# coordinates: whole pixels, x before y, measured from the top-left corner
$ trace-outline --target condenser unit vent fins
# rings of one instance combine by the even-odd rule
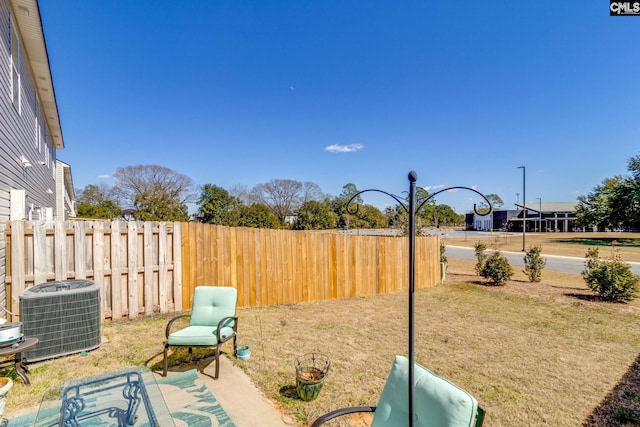
[[[39,343],[34,349],[24,352],[23,356],[28,363],[91,350],[99,347],[101,336],[100,291],[98,285],[94,282],[86,280],[67,280],[39,284],[25,290],[20,297],[20,319],[22,323],[22,331],[25,337],[35,337],[39,338]]]

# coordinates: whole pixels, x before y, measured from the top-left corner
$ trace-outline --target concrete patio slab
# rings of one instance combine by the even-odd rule
[[[238,427],[289,427],[298,425],[294,419],[281,413],[275,406],[251,381],[242,369],[233,364],[226,355],[221,355],[220,362],[220,372],[218,380],[213,379],[215,371],[215,363],[210,363],[198,366],[199,375],[207,386],[219,401],[223,408],[227,411]],[[169,370],[168,375],[176,374],[176,371]]]

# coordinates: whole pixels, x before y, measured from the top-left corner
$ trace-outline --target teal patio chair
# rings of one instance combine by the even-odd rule
[[[414,369],[414,427],[482,427],[485,411],[478,406],[476,399],[464,390],[416,363]],[[379,400],[377,406],[367,406],[343,408],[328,413],[320,417],[311,426],[317,427],[330,420],[348,414],[363,412],[374,412],[371,427],[402,427],[408,425],[408,377],[409,363],[408,358],[401,356],[396,356]]]
[[[167,359],[169,347],[188,347],[191,354],[193,347],[215,347],[215,374],[213,378],[217,379],[219,374],[219,358],[222,344],[233,339],[234,356],[237,348],[237,331],[238,319],[236,315],[237,291],[234,287],[197,286],[194,291],[191,314],[186,314],[174,317],[168,322],[165,333],[166,339],[163,354],[163,376],[167,376]],[[177,319],[189,317],[189,326],[171,333],[172,325]]]

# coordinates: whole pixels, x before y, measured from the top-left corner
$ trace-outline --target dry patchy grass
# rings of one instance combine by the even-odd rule
[[[446,283],[416,292],[416,360],[471,392],[487,411],[486,424],[490,426],[537,425],[570,426],[616,426],[623,415],[640,416],[640,393],[638,386],[640,331],[638,324],[640,301],[629,304],[609,304],[597,301],[578,275],[544,272],[542,283],[532,284],[518,268],[513,280],[501,287],[487,285],[473,273],[473,261],[450,260]],[[273,307],[239,309],[239,344],[251,345],[251,360],[235,362],[245,370],[255,384],[286,413],[304,425],[324,413],[343,406],[376,404],[395,354],[407,354],[407,294],[400,294]],[[34,364],[31,369],[32,387],[26,387],[18,380],[10,393],[5,415],[10,416],[36,410],[43,392],[64,380],[128,366],[145,364],[153,369],[159,369],[165,323],[170,316],[156,316],[137,320],[105,323],[102,347],[84,356],[77,355]],[[309,403],[295,398],[295,357],[311,351],[324,352],[333,362],[319,398]],[[367,425],[366,417],[352,420],[352,425]],[[347,425],[344,421],[332,425]]]

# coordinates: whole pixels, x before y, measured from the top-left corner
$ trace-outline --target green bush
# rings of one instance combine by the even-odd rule
[[[490,280],[497,285],[502,285],[512,278],[513,274],[513,270],[508,261],[499,251],[495,251],[494,253],[487,257],[481,269],[480,275],[485,278]]]
[[[487,248],[486,244],[480,242],[476,242],[474,246],[476,258],[477,258],[477,262],[475,268],[477,274],[481,276],[482,269],[485,262],[487,258],[485,252]]]
[[[537,245],[538,246],[531,246],[527,252],[524,257],[525,270],[524,271],[527,275],[531,283],[532,282],[540,282],[541,280],[542,271],[546,265],[546,261],[541,255],[541,246]]]
[[[619,252],[614,250],[612,257],[609,259],[600,259],[598,248],[590,248],[586,255],[585,269],[583,270],[582,275],[589,288],[600,296],[603,300],[611,302],[627,302],[633,300],[638,290],[638,286],[640,278],[632,273],[628,264],[624,263],[620,258]]]
[[[443,263],[447,263],[448,259],[445,253],[446,253],[446,247],[443,241],[440,241],[440,262]]]

